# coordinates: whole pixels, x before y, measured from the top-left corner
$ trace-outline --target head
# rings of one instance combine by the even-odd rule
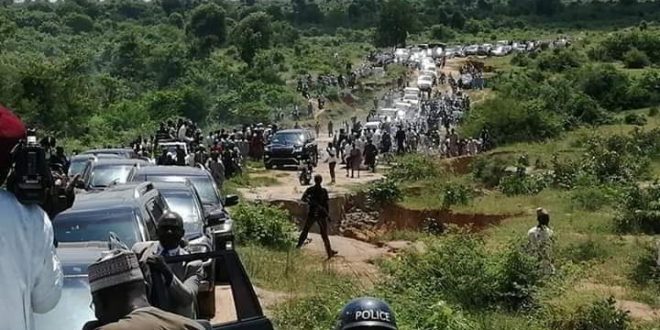
[[[9,110],[0,105],[0,186],[4,182],[11,167],[11,152],[18,142],[26,136],[26,129],[22,121]]]
[[[159,242],[165,249],[169,250],[177,248],[180,244],[185,233],[183,224],[183,220],[179,214],[170,211],[163,214],[159,220],[157,227],[157,234]]]
[[[56,153],[59,157],[60,156],[64,155],[64,151],[63,147],[59,146],[56,149]]]
[[[328,145],[329,148],[332,148],[333,147],[333,143],[331,142],[329,142]]]
[[[538,226],[548,226],[549,224],[550,219],[549,214],[546,209],[541,208],[537,208],[537,218]]]
[[[323,180],[322,176],[319,174],[318,174],[314,176],[314,179],[315,185],[320,186]]]
[[[127,315],[137,308],[149,306],[146,294],[146,288],[142,272],[135,254],[129,251],[114,250],[88,267],[88,277],[96,318],[103,324],[115,322]]]
[[[352,300],[346,304],[341,311],[337,325],[336,330],[397,330],[395,316],[388,304],[381,300],[374,298],[365,297]]]

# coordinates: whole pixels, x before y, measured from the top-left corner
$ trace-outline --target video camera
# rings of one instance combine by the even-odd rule
[[[37,204],[43,206],[47,201],[50,190],[53,186],[53,177],[46,159],[46,151],[41,145],[37,143],[36,132],[33,128],[27,131],[27,138],[19,142],[12,152],[12,157],[13,167],[7,182],[7,189],[12,192],[21,203],[26,204]]]

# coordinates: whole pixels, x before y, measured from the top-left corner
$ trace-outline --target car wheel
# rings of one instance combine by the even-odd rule
[[[202,319],[212,319],[215,315],[216,308],[215,303],[215,287],[211,291],[203,292],[198,293],[198,317]]]

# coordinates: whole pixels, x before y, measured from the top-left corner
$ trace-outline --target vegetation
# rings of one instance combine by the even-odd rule
[[[241,204],[236,208],[232,214],[232,218],[235,222],[235,233],[236,241],[241,244],[257,244],[266,247],[283,250],[289,249],[293,247],[295,243],[295,228],[289,219],[289,216],[287,212],[278,208],[260,204]]]

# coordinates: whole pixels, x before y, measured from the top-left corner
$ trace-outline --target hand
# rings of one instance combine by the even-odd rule
[[[148,257],[146,262],[150,267],[151,269],[160,273],[164,276],[166,283],[164,283],[168,286],[170,285],[173,279],[173,274],[170,269],[165,262],[162,256],[153,255]]]

